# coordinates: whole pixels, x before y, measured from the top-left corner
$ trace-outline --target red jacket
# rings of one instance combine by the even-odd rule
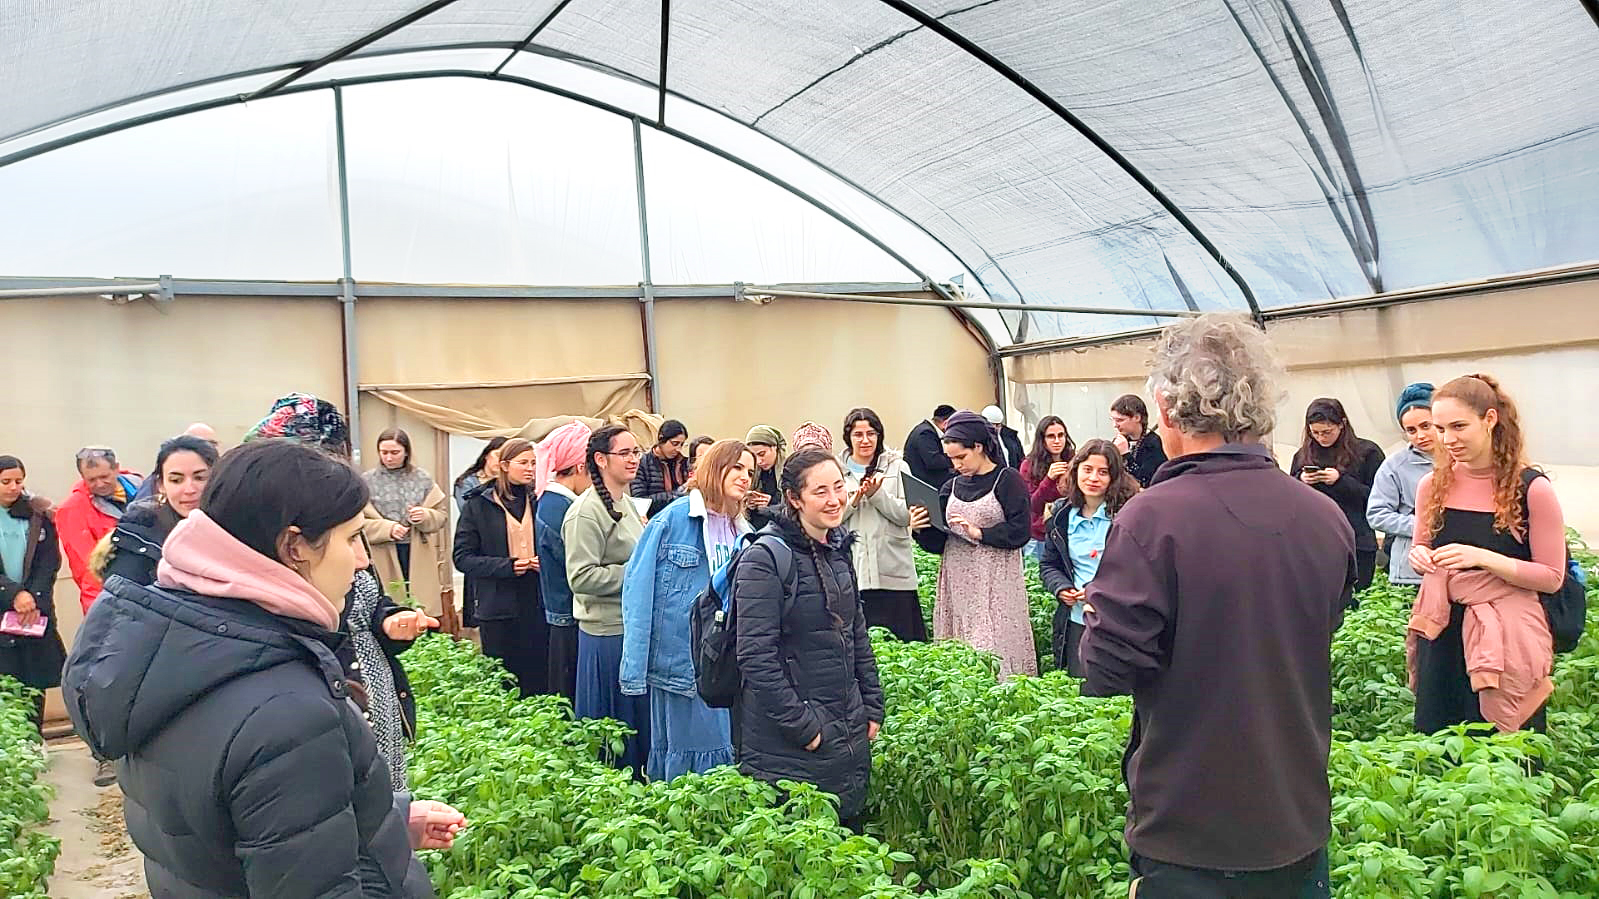
[[[61,544],[79,593],[80,604],[85,614],[103,586],[90,570],[89,557],[99,541],[117,527],[118,519],[97,506],[85,482],[80,479],[69,496],[56,511],[56,524]],[[123,468],[119,473],[128,502],[132,501],[142,477]]]

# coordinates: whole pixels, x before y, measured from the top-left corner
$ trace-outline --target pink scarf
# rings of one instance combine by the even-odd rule
[[[331,632],[338,628],[340,609],[288,567],[249,548],[200,511],[195,510],[174,528],[164,543],[163,556],[157,571],[157,583],[164,587],[176,587],[211,597],[238,599],[253,603],[275,615],[311,622]]]
[[[592,433],[591,429],[580,421],[573,421],[554,430],[536,446],[534,494],[541,497],[549,482],[557,472],[573,468],[583,463],[587,445]]]

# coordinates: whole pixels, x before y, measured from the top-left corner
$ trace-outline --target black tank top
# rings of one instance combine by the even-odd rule
[[[1445,508],[1442,527],[1432,541],[1432,548],[1453,544],[1459,544],[1479,547],[1517,560],[1532,561],[1530,544],[1517,539],[1510,534],[1494,529],[1494,513],[1458,510],[1453,508]],[[1528,527],[1525,503],[1523,499],[1523,527]]]

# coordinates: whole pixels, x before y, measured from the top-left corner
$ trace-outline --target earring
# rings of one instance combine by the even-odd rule
[[[163,493],[157,493],[157,503],[160,505],[165,505],[169,502],[167,496]]]

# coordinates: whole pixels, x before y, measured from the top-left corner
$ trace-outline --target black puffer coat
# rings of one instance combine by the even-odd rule
[[[152,897],[269,897],[273,899],[433,897],[426,873],[412,852],[403,814],[409,799],[390,790],[388,769],[358,708],[349,700],[335,649],[340,638],[313,625],[274,615],[249,602],[148,587],[113,577],[83,623],[65,671],[63,694],[72,722],[100,757],[118,759],[128,832],[143,855]]]
[[[177,513],[153,500],[139,500],[130,504],[110,536],[110,553],[105,569],[97,574],[104,582],[115,576],[121,576],[141,586],[154,583],[164,541],[179,520]]]
[[[745,687],[735,710],[741,732],[738,765],[748,775],[773,783],[783,779],[810,783],[839,797],[841,819],[858,816],[865,801],[871,764],[867,722],[883,720],[883,695],[850,560],[853,534],[841,528],[832,533],[826,546],[813,542],[796,523],[784,515],[762,533],[777,533],[793,551],[793,567],[788,585],[783,584],[773,563],[759,547],[736,567],[733,589],[737,626],[737,656]],[[804,748],[820,734],[821,744],[812,752]]]

